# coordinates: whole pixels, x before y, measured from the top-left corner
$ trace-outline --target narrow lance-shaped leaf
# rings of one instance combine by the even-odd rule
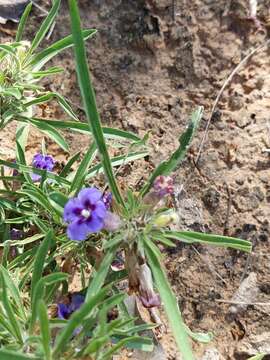
[[[43,347],[44,354],[46,360],[50,360],[52,359],[51,354],[51,345],[50,347],[51,339],[50,332],[48,315],[47,312],[47,308],[43,300],[40,300],[38,304],[38,313],[40,325],[41,339]]]
[[[32,2],[30,2],[26,7],[20,20],[20,22],[17,31],[15,40],[18,42],[22,40],[22,36],[25,26],[26,23],[30,12],[32,8]]]
[[[53,238],[53,232],[54,231],[50,230],[40,245],[40,246],[37,253],[35,258],[34,267],[31,284],[31,302],[33,301],[33,297],[35,290],[36,287],[39,280],[42,276],[44,264],[45,264],[45,260]]]
[[[165,231],[164,234],[167,238],[178,240],[191,244],[194,243],[203,243],[209,245],[219,246],[232,248],[243,251],[250,252],[252,249],[252,245],[249,241],[241,239],[226,236],[210,234],[203,233],[190,231]]]
[[[31,55],[34,51],[39,45],[46,35],[50,27],[53,23],[57,15],[59,8],[60,4],[60,0],[55,0],[52,7],[47,16],[41,25],[34,38],[31,45],[29,52]]]
[[[168,175],[175,170],[176,170],[185,157],[190,144],[197,129],[199,123],[202,116],[203,108],[199,107],[191,116],[191,120],[187,128],[184,133],[180,136],[179,141],[180,145],[167,161],[161,162],[153,172],[150,178],[140,192],[141,196],[145,196],[150,189],[154,181],[158,176],[163,175]]]
[[[194,360],[194,359],[189,342],[186,331],[176,299],[170,287],[162,265],[159,260],[156,254],[148,244],[148,242],[145,242],[146,246],[145,249],[148,260],[155,279],[155,283],[159,291],[160,296],[164,305],[165,310],[173,333],[177,344],[180,351],[183,356],[183,360]]]
[[[80,87],[86,112],[89,126],[91,129],[98,149],[100,154],[105,173],[111,189],[116,201],[124,207],[126,207],[117,185],[112,168],[101,125],[96,103],[95,96],[90,77],[87,61],[83,37],[81,28],[79,12],[77,4],[75,0],[69,0],[70,13],[72,32],[73,37],[77,71]]]

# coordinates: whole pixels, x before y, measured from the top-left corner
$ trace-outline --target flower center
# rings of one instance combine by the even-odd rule
[[[86,219],[90,217],[91,213],[91,210],[84,209],[81,211],[81,215],[85,218],[86,218]]]

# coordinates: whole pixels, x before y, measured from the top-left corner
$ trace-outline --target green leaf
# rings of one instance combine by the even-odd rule
[[[80,154],[80,152],[79,152],[74,155],[74,156],[70,158],[62,170],[59,174],[59,176],[64,177],[66,177],[69,173],[71,170],[74,163],[78,160],[79,160]]]
[[[51,354],[51,349],[50,345],[51,341],[50,331],[49,324],[49,320],[47,312],[47,308],[43,300],[38,301],[38,312],[40,327],[41,339],[43,347],[44,354],[46,360],[50,360],[52,359]]]
[[[37,54],[34,55],[29,64],[30,67],[34,67],[35,71],[41,68],[51,59],[59,53],[64,50],[69,48],[74,45],[72,35],[70,35],[56,42],[48,47]],[[86,40],[94,35],[97,31],[94,29],[87,29],[82,31],[84,39],[85,40]]]
[[[209,333],[193,332],[188,328],[189,327],[185,325],[186,331],[189,336],[196,341],[200,342],[201,343],[208,343],[212,341],[214,337],[215,336],[211,333]]]
[[[81,325],[82,321],[84,320],[86,316],[90,316],[91,313],[99,304],[105,297],[108,291],[108,288],[104,288],[97,293],[89,298],[80,308],[80,309],[73,313],[69,319],[67,324],[57,336],[55,342],[55,347],[53,351],[53,358],[57,358],[59,354],[63,353],[65,347],[69,342],[72,336],[74,331],[77,327]]]
[[[152,351],[153,349],[153,344],[152,340],[144,337],[138,336],[131,336],[117,342],[117,344],[111,347],[111,349],[104,353],[103,357],[102,355],[102,360],[107,360],[111,359],[113,354],[115,353],[124,346],[135,348],[137,344],[141,346],[143,345],[147,346],[147,350],[145,351]]]
[[[111,163],[113,167],[120,166],[123,164],[127,164],[136,160],[143,158],[148,155],[148,152],[144,151],[139,151],[141,152],[128,153],[130,154],[114,157],[111,159]],[[104,167],[103,169],[102,164],[98,164],[89,169],[86,179],[86,180],[98,174],[102,174],[104,171]]]
[[[48,69],[43,71],[39,71],[31,72],[31,76],[35,79],[41,79],[48,76],[61,73],[65,70],[59,67],[52,67]]]
[[[186,333],[186,329],[182,319],[180,311],[178,306],[177,301],[170,287],[162,265],[156,255],[148,245],[147,241],[145,249],[150,266],[154,276],[156,286],[157,286],[160,295],[174,336],[180,352],[183,356],[183,360],[194,360],[189,340]]]
[[[50,274],[40,278],[36,284],[33,294],[32,307],[32,311],[29,328],[31,333],[33,332],[35,323],[37,319],[38,312],[38,308],[39,300],[44,298],[44,294],[45,288],[46,286],[50,286],[64,281],[68,279],[68,274],[55,272],[55,273]]]
[[[23,319],[26,321],[26,316],[23,303],[21,299],[21,296],[19,291],[17,287],[14,282],[9,273],[4,267],[0,265],[0,270],[5,281],[5,283],[15,303],[21,317]]]
[[[16,352],[14,351],[4,349],[0,349],[0,356],[1,360],[39,360],[39,358],[27,356],[27,355],[20,353],[17,350]]]
[[[247,359],[248,360],[261,360],[268,354],[264,353],[262,354],[258,354]]]
[[[54,235],[52,230],[50,230],[40,245],[35,258],[34,266],[31,284],[31,302],[33,307],[33,297],[38,281],[41,279],[42,275],[46,257],[52,241]]]
[[[218,246],[227,247],[247,252],[251,252],[252,248],[252,244],[249,241],[231,237],[219,235],[207,234],[198,232],[188,231],[167,231],[163,234],[168,238],[182,241],[189,244],[196,243],[201,243]]]
[[[32,54],[34,51],[39,45],[43,39],[46,35],[46,34],[53,23],[57,15],[60,5],[60,0],[55,0],[52,7],[47,16],[41,25],[34,38],[32,42],[31,46],[29,50],[29,54]]]
[[[62,216],[64,209],[64,207],[68,200],[68,197],[63,194],[64,193],[56,192],[56,191],[49,194],[49,201],[51,205],[58,213]]]
[[[69,188],[70,193],[76,192],[81,188],[83,184],[88,171],[89,166],[91,165],[96,155],[96,144],[94,143],[93,142],[84,156],[76,172],[71,184],[70,189]]]
[[[18,42],[20,42],[22,40],[22,36],[25,26],[26,23],[30,12],[32,8],[32,2],[30,2],[26,7],[20,20],[16,35],[15,41]]]
[[[17,341],[21,344],[23,344],[22,330],[20,325],[15,315],[14,310],[11,305],[7,292],[7,289],[6,280],[3,274],[3,272],[1,272],[2,292],[2,300],[3,306],[5,310],[8,321],[9,324],[12,329],[12,334]]]
[[[76,122],[67,120],[65,121],[36,118],[32,118],[37,122],[42,122],[46,121],[46,123],[58,129],[66,129],[75,131],[80,133],[93,134],[88,124],[77,121]],[[136,143],[142,141],[138,136],[133,133],[122,130],[106,127],[101,127],[105,138],[126,141],[132,141]],[[21,116],[17,119],[20,121],[27,121],[28,119]]]
[[[126,207],[117,185],[113,172],[110,159],[104,137],[97,108],[94,91],[92,85],[86,55],[83,36],[81,28],[79,12],[77,4],[75,0],[69,0],[71,24],[74,46],[77,73],[81,92],[87,116],[89,127],[91,130],[101,157],[102,164],[109,184],[116,201],[124,207]]]
[[[107,275],[110,269],[110,266],[115,256],[116,251],[118,247],[119,246],[116,246],[109,249],[106,253],[97,271],[94,275],[90,281],[87,291],[86,298],[87,300],[93,297],[102,287],[105,281]]]
[[[194,111],[192,115],[191,120],[185,132],[180,136],[179,141],[179,146],[176,150],[167,161],[161,162],[153,172],[150,178],[142,189],[140,193],[143,198],[146,194],[150,189],[154,181],[158,176],[163,175],[168,175],[172,172],[177,169],[177,168],[181,163],[185,157],[188,149],[195,133],[202,116],[203,112],[203,108],[199,107],[196,111]]]
[[[11,87],[9,88],[0,88],[0,90],[1,96],[5,95],[5,96],[9,97],[11,96],[17,99],[18,100],[20,100],[22,98],[22,94],[21,90],[15,87]]]
[[[68,152],[69,151],[69,147],[64,138],[53,126],[49,125],[46,121],[40,122],[38,122],[33,119],[28,119],[29,124],[30,123],[37,128],[46,135],[58,144],[63,150]]]

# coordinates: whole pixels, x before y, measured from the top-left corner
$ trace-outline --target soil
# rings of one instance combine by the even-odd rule
[[[193,110],[199,105],[204,106],[205,112],[199,131],[186,159],[174,176],[178,188],[177,199],[181,228],[224,234],[252,240],[254,250],[250,256],[237,251],[199,246],[187,246],[180,244],[172,251],[166,251],[166,267],[186,323],[194,331],[214,332],[214,340],[208,344],[193,343],[196,359],[245,359],[259,351],[264,351],[270,343],[270,257],[269,253],[270,181],[270,116],[270,49],[265,42],[269,39],[270,19],[270,0],[258,1],[258,17],[262,27],[257,29],[255,23],[248,19],[248,0],[177,0],[125,0],[79,0],[83,25],[98,29],[97,35],[87,42],[87,50],[103,124],[132,131],[142,136],[149,132],[150,156],[126,167],[120,174],[129,186],[139,185],[147,177],[151,169],[174,150]],[[64,67],[64,74],[49,80],[45,84],[48,89],[57,90],[70,99],[77,113],[84,118],[76,77],[72,52],[65,52],[52,63]],[[215,100],[222,85],[232,71],[251,50],[263,44],[267,45],[260,51],[255,53],[238,71],[224,91],[211,119],[209,130],[198,162],[196,162],[200,144]],[[68,34],[70,30],[67,1],[63,1],[59,18],[48,43]],[[12,124],[1,137],[0,142],[2,156],[12,157],[14,148],[11,133],[15,131]],[[167,359],[181,359],[169,332],[164,334],[161,343],[165,350]],[[88,138],[67,134],[73,152],[88,146]],[[41,20],[41,12],[35,7],[27,37],[31,38]],[[8,23],[0,28],[1,41],[11,41],[15,26]],[[33,132],[27,158],[40,147],[40,136]],[[45,109],[47,117],[59,118],[63,115],[57,107]],[[62,161],[68,157],[51,143],[50,152]],[[242,283],[250,278],[251,282],[240,295]],[[244,299],[248,306],[238,306],[239,299]],[[40,1],[41,5],[48,9],[49,1]],[[234,306],[227,301],[237,302]],[[261,338],[264,334],[264,346]]]

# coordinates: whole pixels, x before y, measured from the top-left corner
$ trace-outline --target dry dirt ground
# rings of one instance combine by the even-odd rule
[[[213,104],[222,85],[231,72],[251,50],[267,41],[270,27],[270,0],[258,1],[258,16],[261,23],[261,29],[256,30],[253,22],[248,19],[248,1],[234,0],[136,0],[79,0],[84,27],[98,28],[98,34],[88,42],[87,48],[103,124],[130,130],[142,135],[150,131],[150,157],[128,166],[120,173],[129,186],[139,183],[160,160],[165,159],[178,144],[178,138],[187,123],[190,113],[199,105],[204,106],[205,112],[199,131],[187,158],[183,165],[174,175],[179,188],[178,202],[181,227],[191,229],[235,236],[251,240],[253,244],[253,253],[249,256],[236,251],[199,246],[189,247],[181,245],[166,254],[166,266],[186,322],[193,331],[212,331],[216,337],[209,345],[194,343],[195,359],[244,359],[258,351],[270,351],[270,258],[269,247],[270,157],[266,149],[270,147],[270,49],[266,45],[260,52],[256,52],[238,72],[225,90],[212,117],[207,137],[199,162],[194,166],[199,147]],[[72,53],[67,52],[58,57],[53,63],[65,67],[65,74],[45,83],[48,88],[57,90],[71,100],[76,111],[84,118],[77,86]],[[60,16],[49,42],[67,34],[70,30],[67,2],[63,1]],[[161,342],[165,349],[167,359],[180,359],[170,335],[165,333]],[[11,157],[13,151],[12,138],[2,134],[0,139],[1,151]],[[87,139],[68,135],[74,152],[87,145]],[[28,32],[30,38],[41,19],[39,10],[35,8]],[[40,138],[33,134],[29,152],[40,147]],[[55,146],[51,146],[51,152],[63,161],[67,157]],[[2,39],[11,40],[6,31],[12,25],[2,26],[0,35]],[[50,109],[47,116],[56,117],[62,116],[58,109]],[[40,1],[44,7],[48,9],[48,1]],[[234,309],[228,301],[236,302]],[[239,306],[243,301],[248,306]]]

